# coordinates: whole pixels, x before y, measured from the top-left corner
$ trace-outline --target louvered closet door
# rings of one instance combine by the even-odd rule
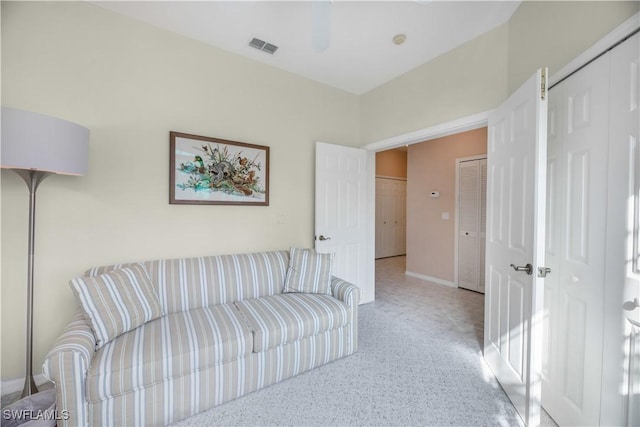
[[[486,159],[465,161],[459,163],[458,180],[458,269],[458,286],[464,288],[476,291],[484,292],[484,255],[486,212]]]

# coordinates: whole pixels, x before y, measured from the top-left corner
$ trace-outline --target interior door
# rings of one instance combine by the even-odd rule
[[[546,263],[554,272],[545,282],[545,333],[546,354],[543,354],[542,403],[545,409],[559,425],[599,425],[603,343],[603,303],[607,285],[605,278],[607,207],[607,160],[609,140],[609,56],[608,52],[553,88],[549,95],[548,176]]]
[[[315,196],[315,250],[324,253],[333,253],[332,274],[358,286],[361,291],[361,303],[372,301],[374,297],[374,224],[369,222],[369,218],[373,219],[374,189],[374,172],[370,166],[374,154],[361,149],[317,142],[316,147]]]
[[[544,268],[544,242],[546,175],[547,99],[545,71],[539,71],[489,116],[488,137],[487,230],[484,357],[527,426],[539,424],[541,388],[540,384],[541,326],[543,303],[543,280],[538,275],[538,268]]]
[[[605,306],[603,358],[603,380],[601,425],[640,426],[640,310],[639,306],[640,296],[640,33],[635,35],[611,51],[611,93],[608,195],[606,265],[607,288],[604,297]]]

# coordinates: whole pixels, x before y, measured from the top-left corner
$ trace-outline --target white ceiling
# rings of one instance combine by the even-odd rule
[[[175,32],[220,48],[358,95],[370,90],[508,21],[519,5],[519,1],[335,1],[322,1],[329,12],[328,19],[320,19],[330,29],[312,31],[312,20],[321,16],[308,1],[103,1],[93,3],[110,10]],[[273,56],[247,46],[253,36],[278,46],[278,50]],[[312,44],[312,33],[328,38],[329,47],[321,52]],[[392,42],[393,36],[400,33],[406,34],[407,42],[398,46]]]

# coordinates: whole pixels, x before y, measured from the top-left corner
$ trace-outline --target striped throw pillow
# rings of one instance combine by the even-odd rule
[[[290,250],[290,259],[284,286],[283,292],[287,293],[292,292],[307,293],[330,294],[332,254],[326,254],[318,253],[311,249],[301,249],[292,247]]]
[[[114,270],[107,273],[91,277],[82,277],[70,280],[70,285],[96,338],[96,349],[100,348],[123,333],[130,331],[164,314],[157,295],[143,265],[137,264],[128,267]]]

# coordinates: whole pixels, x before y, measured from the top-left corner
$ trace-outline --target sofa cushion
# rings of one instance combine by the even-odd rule
[[[289,262],[289,251],[272,251],[246,254],[210,256],[191,258],[165,259],[146,261],[143,264],[153,283],[163,309],[167,313],[229,303],[240,300],[282,293],[283,286]],[[91,276],[97,275],[123,266],[123,263],[91,268],[85,274]]]
[[[301,249],[292,247],[290,251],[290,259],[284,286],[283,292],[319,293],[326,294],[330,293],[331,271],[332,254],[328,254],[318,253],[311,249]]]
[[[233,304],[225,304],[182,312],[170,313],[117,338],[97,351],[89,369],[87,380],[88,398],[90,402],[96,402],[215,365],[250,354],[252,350],[252,334]]]
[[[107,273],[92,277],[81,277],[72,279],[69,283],[96,338],[96,348],[100,348],[123,333],[130,331],[149,321],[157,318],[163,314],[159,301],[148,276],[142,265],[135,264],[128,267],[114,270]]]
[[[294,293],[289,293],[254,299],[239,301],[235,303],[254,333],[253,346],[253,352],[259,352],[346,325],[350,321],[348,308],[345,304],[329,295]]]

